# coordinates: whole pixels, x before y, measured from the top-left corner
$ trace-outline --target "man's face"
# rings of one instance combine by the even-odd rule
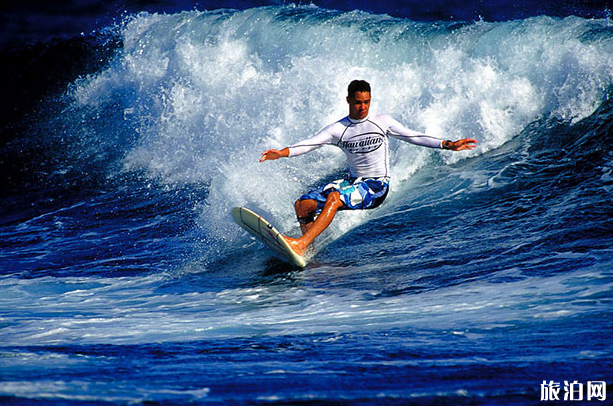
[[[370,92],[364,92],[356,91],[352,97],[347,97],[347,101],[349,104],[349,115],[351,119],[358,120],[362,120],[368,116],[371,98]]]

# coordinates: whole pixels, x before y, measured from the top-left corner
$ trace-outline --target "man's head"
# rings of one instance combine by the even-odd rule
[[[347,101],[349,105],[349,117],[356,120],[362,120],[368,116],[371,98],[371,89],[368,82],[361,80],[353,80],[348,87],[348,92]]]

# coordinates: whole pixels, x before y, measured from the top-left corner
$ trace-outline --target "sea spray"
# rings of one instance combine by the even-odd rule
[[[479,148],[469,153],[456,154],[427,150],[398,142],[391,143],[393,189],[399,190],[407,179],[424,165],[437,164],[439,155],[446,164],[490,151],[513,138],[534,120],[550,116],[574,122],[590,115],[604,99],[609,84],[613,82],[613,39],[598,34],[607,29],[607,20],[539,17],[507,22],[425,23],[359,12],[335,12],[312,6],[272,6],[241,11],[187,12],[171,15],[141,13],[124,21],[121,31],[123,46],[109,67],[80,81],[73,94],[75,105],[101,109],[100,115],[116,115],[116,109],[131,117],[125,132],[134,132],[137,141],[126,148],[123,166],[126,171],[143,171],[150,177],[169,184],[204,182],[210,186],[200,221],[210,239],[234,240],[239,231],[228,222],[230,207],[244,204],[273,217],[283,232],[295,231],[293,200],[325,178],[344,169],[344,156],[332,146],[295,159],[259,164],[260,153],[267,148],[281,148],[310,136],[325,125],[346,115],[345,91],[348,82],[356,77],[370,81],[374,90],[372,110],[389,112],[409,127],[443,138],[473,137],[479,140]],[[347,217],[338,223],[339,234],[362,222],[367,213]],[[103,139],[103,127],[88,129]]]

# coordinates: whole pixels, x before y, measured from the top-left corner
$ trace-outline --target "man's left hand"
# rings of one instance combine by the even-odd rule
[[[455,151],[468,150],[475,148],[478,141],[475,139],[464,138],[466,139],[462,139],[448,143],[448,149]]]

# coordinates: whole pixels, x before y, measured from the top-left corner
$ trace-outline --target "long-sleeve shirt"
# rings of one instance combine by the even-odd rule
[[[324,128],[314,136],[289,147],[289,156],[296,156],[304,154],[325,145],[333,145],[339,147],[346,155],[351,176],[355,177],[370,178],[389,177],[389,154],[388,150],[389,136],[417,145],[433,148],[441,148],[444,140],[414,131],[405,127],[391,116],[386,114],[380,114],[367,117],[361,120],[356,120],[346,117]]]

